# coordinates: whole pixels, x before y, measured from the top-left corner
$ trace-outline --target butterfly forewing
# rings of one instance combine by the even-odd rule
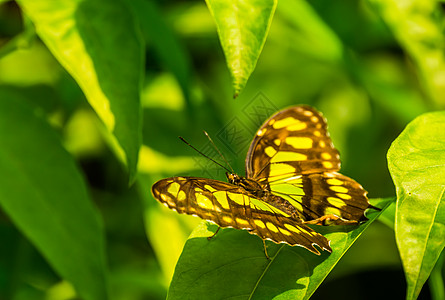
[[[170,208],[180,213],[195,215],[213,222],[222,227],[232,227],[238,229],[246,229],[264,239],[268,239],[278,243],[284,243],[301,246],[319,255],[319,252],[313,245],[318,245],[321,249],[331,251],[328,240],[302,223],[299,219],[290,218],[289,214],[251,195],[246,194],[245,190],[236,185],[216,180],[194,177],[173,177],[158,181],[152,188],[153,196]]]
[[[316,173],[326,171],[336,171],[340,169],[340,163],[338,151],[334,147],[327,132],[327,125],[323,116],[314,109],[308,106],[296,106],[281,111],[277,113],[270,118],[260,127],[249,148],[246,160],[246,176],[252,179],[256,179],[260,181],[269,181],[285,177],[290,177],[295,174],[301,174]]]

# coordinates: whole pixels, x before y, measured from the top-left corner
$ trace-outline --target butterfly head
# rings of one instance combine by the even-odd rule
[[[242,181],[241,176],[237,175],[238,174],[226,172],[226,176],[229,183],[236,185],[240,185],[241,181]]]
[[[255,181],[233,173],[226,172],[226,176],[228,180],[228,182],[234,185],[241,187],[248,192],[253,195],[261,197],[264,193],[265,191],[261,185],[257,182]]]

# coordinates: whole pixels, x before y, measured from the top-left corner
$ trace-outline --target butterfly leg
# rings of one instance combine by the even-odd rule
[[[325,215],[319,218],[312,220],[303,222],[306,224],[323,225],[325,226],[328,225],[342,225],[353,224],[357,224],[357,221],[353,221],[345,220],[335,215],[331,214],[327,215]]]
[[[221,227],[218,226],[218,228],[213,235],[212,235],[206,238],[210,241],[217,233],[218,233]]]
[[[270,258],[267,252],[267,249],[266,244],[264,239],[262,239],[264,248],[264,252],[267,259],[270,260]]]

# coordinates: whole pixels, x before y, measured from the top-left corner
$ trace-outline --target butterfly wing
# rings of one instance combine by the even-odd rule
[[[348,177],[336,172],[325,172],[291,177],[270,182],[270,187],[273,194],[278,196],[291,204],[285,211],[295,217],[300,218],[303,222],[321,225],[357,224],[367,220],[364,214],[364,210],[371,207],[366,196],[366,192],[359,183]]]
[[[246,163],[246,177],[252,179],[262,182],[279,178],[289,177],[295,174],[305,174],[339,170],[340,166],[339,153],[334,147],[327,131],[327,124],[323,116],[313,108],[308,106],[296,106],[280,111],[267,120],[259,129],[251,144],[247,154]]]
[[[318,245],[322,250],[332,251],[326,238],[305,225],[298,219],[290,218],[289,214],[247,193],[241,187],[221,181],[194,177],[173,177],[158,181],[152,188],[153,196],[159,201],[177,212],[194,215],[215,223],[222,227],[232,227],[238,229],[244,229],[265,239],[271,240],[277,243],[284,243],[302,246],[314,253],[319,254],[319,252],[313,245]]]
[[[266,189],[270,189],[273,194],[279,196],[291,205],[280,204],[279,207],[286,207],[285,211],[294,218],[298,218],[307,223],[320,224],[354,224],[367,220],[363,213],[367,208],[371,207],[366,196],[366,192],[363,187],[352,179],[336,172],[340,169],[339,153],[334,147],[327,131],[327,123],[321,113],[308,106],[297,106],[280,111],[267,120],[259,129],[249,149],[246,161],[246,169],[247,177],[256,181]]]

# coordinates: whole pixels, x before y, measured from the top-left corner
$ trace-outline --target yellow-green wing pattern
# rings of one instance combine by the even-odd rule
[[[271,240],[277,243],[286,243],[290,245],[299,245],[318,255],[320,253],[313,245],[317,245],[323,250],[332,251],[326,238],[302,223],[300,219],[291,218],[289,214],[260,199],[248,194],[241,187],[228,183],[216,180],[194,177],[173,177],[158,181],[152,188],[152,193],[156,199],[171,209],[181,213],[198,216],[206,220],[213,222],[222,227],[232,227],[238,229],[244,229],[265,239]]]
[[[357,224],[367,220],[364,214],[365,210],[370,207],[365,191],[361,185],[352,179],[336,172],[325,172],[291,177],[270,182],[270,187],[273,194],[280,197],[292,205],[282,209],[294,218],[298,218],[305,222],[322,225]]]
[[[280,197],[288,203],[273,203],[283,209],[294,218],[298,218],[308,223],[328,225],[335,224],[355,224],[367,220],[364,214],[365,210],[371,207],[366,196],[366,192],[363,187],[352,179],[336,172],[340,169],[340,162],[339,153],[334,147],[328,133],[326,120],[321,113],[309,106],[296,106],[281,111],[269,118],[259,129],[249,149],[246,161],[246,177],[257,182],[265,189],[269,189],[272,194]]]
[[[244,229],[261,237],[279,243],[286,243],[293,246],[298,245],[306,248],[314,253],[319,254],[316,244],[321,249],[331,252],[328,240],[305,224],[329,225],[336,224],[356,224],[366,220],[364,210],[375,207],[370,205],[366,196],[367,192],[356,181],[337,172],[340,168],[339,153],[334,147],[328,133],[326,119],[316,110],[308,106],[296,106],[278,112],[266,121],[260,128],[253,139],[246,158],[246,178],[233,174],[228,174],[229,183],[215,180],[193,177],[172,177],[157,182],[152,188],[153,196],[168,207],[178,212],[194,215],[213,222],[222,227],[232,227],[238,229]]]
[[[246,177],[264,183],[281,178],[289,177],[295,174],[303,174],[318,173],[328,171],[338,171],[340,167],[339,153],[334,147],[327,131],[327,124],[322,114],[313,108],[308,106],[296,106],[281,111],[275,114],[264,123],[257,132],[249,148],[246,159]]]

